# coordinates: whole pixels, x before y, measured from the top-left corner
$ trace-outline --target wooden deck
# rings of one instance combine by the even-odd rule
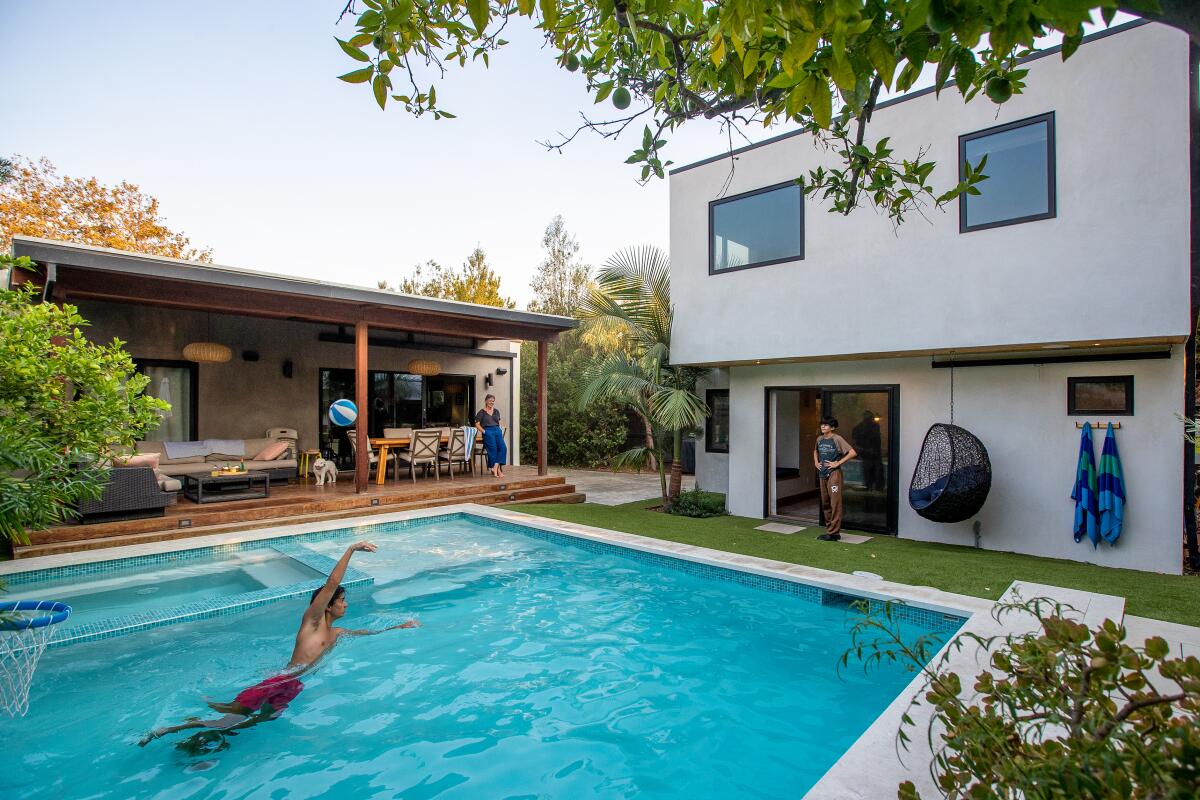
[[[416,481],[389,479],[383,486],[371,482],[363,494],[355,494],[352,473],[341,472],[338,483],[319,486],[312,482],[273,486],[268,498],[197,504],[180,495],[176,504],[166,508],[164,517],[55,527],[31,534],[31,544],[15,547],[15,558],[20,558],[184,538],[287,524],[305,523],[463,503],[547,502],[564,503],[583,502],[584,496],[559,475],[538,476],[536,467],[508,466],[502,482],[488,475],[457,475],[452,479],[421,478]]]

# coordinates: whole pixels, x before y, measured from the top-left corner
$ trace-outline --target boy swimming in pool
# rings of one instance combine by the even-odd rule
[[[184,723],[158,729],[148,734],[138,743],[142,746],[164,735],[188,729],[210,729],[180,742],[176,746],[189,751],[203,751],[213,744],[224,745],[222,734],[244,729],[279,716],[304,687],[299,678],[320,660],[342,636],[374,635],[388,630],[416,627],[420,624],[412,620],[380,630],[344,629],[332,625],[347,612],[346,590],[340,584],[353,554],[358,551],[375,552],[377,547],[366,541],[349,546],[329,575],[326,584],[312,593],[309,606],[304,613],[289,663],[282,672],[242,691],[229,703],[210,702],[209,707],[225,715],[216,719],[205,720],[190,718]]]

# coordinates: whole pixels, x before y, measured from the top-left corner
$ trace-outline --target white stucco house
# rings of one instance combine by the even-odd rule
[[[818,198],[805,198],[795,180],[819,164],[838,163],[806,135],[789,134],[677,169],[670,176],[672,289],[676,310],[672,355],[677,362],[714,368],[703,392],[714,412],[697,451],[697,482],[704,489],[725,492],[730,513],[816,522],[820,512],[811,453],[821,415],[832,415],[862,457],[846,466],[846,527],[917,539],[1179,574],[1191,463],[1177,415],[1192,411],[1186,398],[1192,284],[1188,37],[1175,29],[1137,22],[1094,35],[1065,63],[1054,49],[1031,57],[1026,91],[999,107],[982,97],[966,105],[956,91],[919,91],[880,104],[867,131],[869,143],[887,136],[899,156],[926,149],[939,187],[956,180],[962,159],[989,155],[982,195],[910,216],[899,228],[869,206],[846,216],[831,214]],[[952,418],[984,442],[993,468],[991,492],[977,516],[952,524],[931,523],[909,507],[909,485],[927,429]],[[1083,422],[1116,424],[1128,498],[1123,535],[1115,546],[1073,540],[1071,493]]]

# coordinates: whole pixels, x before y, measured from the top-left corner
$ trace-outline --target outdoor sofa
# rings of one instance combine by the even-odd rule
[[[203,456],[192,456],[174,459],[168,458],[164,443],[157,441],[141,441],[136,443],[137,454],[157,454],[159,458],[157,472],[162,477],[179,481],[184,476],[206,474],[223,464],[244,464],[247,470],[267,472],[272,482],[283,482],[296,477],[298,463],[292,442],[285,439],[265,438],[243,439],[243,454],[213,453]],[[290,445],[277,459],[259,461],[252,458],[268,445],[283,441]],[[179,490],[177,485],[173,490]]]

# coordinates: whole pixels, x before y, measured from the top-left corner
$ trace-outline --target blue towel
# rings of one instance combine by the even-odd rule
[[[1071,496],[1075,503],[1073,534],[1077,543],[1086,535],[1096,547],[1099,541],[1099,519],[1096,471],[1094,461],[1094,449],[1091,424],[1084,422],[1075,481]]]
[[[1116,543],[1122,532],[1124,510],[1126,498],[1122,469],[1113,426],[1109,422],[1103,446],[1099,467],[1098,485],[1099,531],[1100,536],[1111,545]]]

